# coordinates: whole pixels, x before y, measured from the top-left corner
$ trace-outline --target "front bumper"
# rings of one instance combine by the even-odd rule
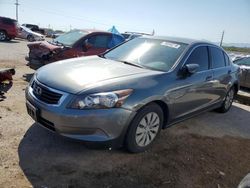
[[[65,108],[75,95],[63,93],[63,96],[58,105],[53,105],[47,104],[36,98],[37,97],[33,94],[33,90],[29,85],[26,90],[26,97],[27,105],[32,106],[38,111],[35,118],[33,117],[38,124],[46,128],[63,136],[79,140],[91,142],[109,142],[114,141],[119,142],[114,145],[122,145],[128,126],[135,114],[135,112],[127,109],[120,108],[104,109],[82,110],[71,109]]]

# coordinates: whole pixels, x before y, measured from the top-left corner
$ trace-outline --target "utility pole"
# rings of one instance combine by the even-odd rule
[[[16,4],[15,2],[16,8],[16,19],[18,23],[18,7],[20,4],[19,5],[18,0],[16,0]]]
[[[220,43],[220,47],[222,47],[223,40],[224,36],[224,30],[223,30]]]

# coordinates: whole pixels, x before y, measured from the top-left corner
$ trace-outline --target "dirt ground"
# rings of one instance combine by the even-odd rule
[[[27,115],[25,107],[24,90],[33,71],[26,66],[24,58],[27,52],[26,41],[15,40],[8,43],[0,43],[0,67],[10,67],[15,66],[17,73],[14,77],[14,84],[5,97],[0,99],[0,187],[61,187],[69,188],[78,187],[109,188],[117,187],[122,188],[129,187],[150,188],[159,187],[194,188],[205,187],[225,188],[236,187],[242,179],[250,170],[250,107],[236,102],[230,111],[224,115],[213,112],[209,112],[178,124],[161,132],[161,136],[149,151],[139,154],[130,154],[122,149],[115,150],[93,149],[86,148],[83,143],[63,138],[40,127]]]

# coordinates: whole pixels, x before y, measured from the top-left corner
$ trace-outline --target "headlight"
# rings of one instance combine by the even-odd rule
[[[78,109],[94,109],[113,108],[118,107],[122,106],[122,105],[127,97],[131,94],[133,90],[131,89],[124,89],[126,90],[121,90],[109,92],[105,92],[101,93],[91,94],[87,96],[80,96],[73,100],[73,101],[69,106],[69,108]]]

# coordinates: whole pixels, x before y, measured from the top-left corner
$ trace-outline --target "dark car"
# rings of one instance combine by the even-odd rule
[[[245,57],[238,59],[233,62],[238,65],[239,65],[241,70],[240,81],[240,86],[242,87],[249,88],[250,90],[250,57]]]
[[[50,42],[48,41],[32,43],[28,44],[29,50],[29,56],[25,58],[30,62],[28,64],[31,68],[36,69],[46,64],[60,60],[76,57],[84,56],[95,55],[102,53],[111,48],[123,42],[125,40],[122,36],[108,32],[93,30],[74,30],[67,33],[63,34]]]
[[[14,39],[17,35],[18,31],[17,26],[17,21],[13,19],[4,17],[0,17],[0,41],[4,41]]]
[[[100,142],[118,146],[125,145],[130,152],[142,152],[149,148],[162,129],[198,114],[215,109],[220,112],[227,112],[231,107],[233,99],[239,88],[238,77],[240,71],[238,66],[232,63],[224,50],[216,45],[206,42],[178,38],[162,37],[139,37],[124,43],[102,55],[70,59],[50,64],[39,69],[32,79],[26,91],[27,108],[30,115],[40,125],[64,136],[90,142]]]

